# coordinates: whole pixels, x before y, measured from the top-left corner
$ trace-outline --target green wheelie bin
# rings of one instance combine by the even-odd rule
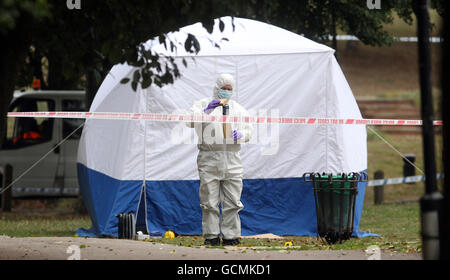
[[[303,174],[303,182],[313,182],[313,187],[317,220],[318,235],[329,244],[333,244],[337,242],[341,242],[348,239],[352,236],[353,230],[355,206],[356,196],[358,192],[358,182],[367,181],[367,174],[363,172],[359,173],[358,172],[331,174],[333,173],[317,173],[307,173]]]

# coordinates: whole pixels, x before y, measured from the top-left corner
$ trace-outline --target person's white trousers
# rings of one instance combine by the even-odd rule
[[[242,189],[242,174],[243,170],[239,152],[223,151],[199,151],[197,161],[200,180],[200,204],[202,211],[202,228],[203,236],[207,239],[216,238],[222,233],[224,239],[234,239],[241,236],[241,224],[238,212],[244,207],[240,200]],[[222,216],[220,216],[219,204],[221,204],[222,212]]]

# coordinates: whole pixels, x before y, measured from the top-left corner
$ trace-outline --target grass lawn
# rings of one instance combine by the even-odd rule
[[[18,237],[43,237],[47,236],[60,237],[74,237],[74,230],[75,230],[81,227],[90,228],[91,224],[89,216],[70,214],[62,214],[58,212],[53,212],[41,213],[37,212],[33,213],[16,213],[0,213],[0,235],[4,235]]]
[[[380,248],[395,252],[421,252],[421,245],[419,211],[419,207],[418,203],[412,203],[410,204],[402,204],[366,205],[363,211],[363,216],[360,226],[360,231],[375,233],[379,234],[379,237],[352,238],[344,242],[331,245],[327,244],[319,238],[302,236],[286,236],[282,239],[272,239],[260,238],[262,239],[242,238],[240,247],[261,247],[266,250],[278,250],[282,247],[288,250],[342,250],[365,249],[369,246],[377,244]],[[204,238],[196,236],[178,236],[172,240],[164,239],[150,239],[149,242],[160,242],[185,246],[202,246]],[[285,242],[292,242],[292,247],[285,247]]]
[[[367,46],[357,41],[338,41],[337,53],[338,61],[355,96],[387,98],[412,98],[418,101],[420,94],[418,64],[418,48],[417,43],[403,42],[396,42],[389,46]],[[442,44],[435,43],[431,44],[432,76],[432,83],[434,94],[438,94],[440,86],[441,58]]]
[[[391,149],[388,145],[383,142],[375,135],[368,130],[368,171],[369,179],[373,179],[373,175],[375,171],[380,170],[384,172],[385,178],[390,178],[403,177],[403,160],[398,153]],[[390,135],[377,132],[397,149],[401,154],[412,154],[416,155],[415,165],[423,171],[424,170],[423,159],[423,151],[421,135]],[[385,202],[406,201],[417,200],[424,195],[424,191],[425,187],[424,182],[419,182],[412,184],[408,184],[388,185],[384,186]],[[437,172],[439,173],[443,172],[442,157],[443,144],[441,135],[435,135],[436,158]],[[365,204],[373,203],[373,191],[372,187],[368,187],[365,198]],[[442,189],[443,180],[438,180],[438,186]],[[420,171],[416,170],[416,175],[423,175]]]
[[[364,249],[371,245],[377,245],[382,248],[398,252],[419,252],[421,248],[419,221],[419,207],[417,203],[406,204],[366,205],[363,211],[363,216],[360,226],[360,231],[379,233],[380,237],[353,238],[340,244],[329,245],[315,237],[293,236],[286,236],[282,239],[242,239],[240,247],[261,247],[266,250],[283,248],[286,242],[292,242],[292,247],[285,247],[289,250],[319,250]],[[43,237],[47,236],[66,237],[74,237],[74,231],[80,227],[89,228],[91,224],[89,217],[71,214],[60,214],[54,212],[50,213],[2,213],[0,220],[0,235],[19,237]],[[204,238],[197,236],[178,236],[172,240],[161,238],[146,240],[152,242],[159,242],[193,247],[203,245]]]

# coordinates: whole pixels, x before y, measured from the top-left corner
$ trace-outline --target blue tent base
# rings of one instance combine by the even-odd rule
[[[82,229],[77,230],[78,236],[108,236],[117,237],[118,225],[117,213],[138,213],[137,221],[145,219],[148,232],[156,231],[163,232],[171,229],[181,235],[201,235],[201,211],[199,197],[199,180],[182,180],[146,181],[145,186],[141,180],[125,181],[115,179],[78,163],[78,175],[81,193],[91,217],[92,228],[88,230]],[[244,179],[241,200],[244,207],[239,213],[241,221],[241,235],[245,236],[269,233],[281,236],[285,235],[298,236],[317,236],[317,223],[312,182],[305,182],[300,178],[265,178],[263,179]],[[356,200],[354,222],[354,237],[379,236],[371,233],[359,232],[359,227],[367,182],[359,182]]]
[[[103,235],[101,236],[97,235],[94,229],[92,228],[88,229],[80,228],[74,232],[76,236],[81,237],[100,238],[107,237],[105,238],[118,237],[116,236],[107,236]],[[162,237],[163,233],[157,231],[153,231],[148,233],[151,239],[152,237],[155,238]]]
[[[353,233],[353,237],[361,238],[366,237],[380,237],[380,235],[375,233],[363,232],[356,232],[358,233]]]
[[[77,235],[79,237],[92,237],[94,238],[103,237],[105,236],[101,236],[97,235],[97,234],[93,228],[89,229],[79,228],[80,229],[76,230],[75,235]]]

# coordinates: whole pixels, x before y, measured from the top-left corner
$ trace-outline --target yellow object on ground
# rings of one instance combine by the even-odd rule
[[[171,240],[173,240],[175,236],[174,232],[170,230],[169,230],[165,232],[164,237],[165,238]]]
[[[288,242],[290,241],[286,242],[285,242],[284,246],[286,247],[291,246],[293,246],[292,242]]]

